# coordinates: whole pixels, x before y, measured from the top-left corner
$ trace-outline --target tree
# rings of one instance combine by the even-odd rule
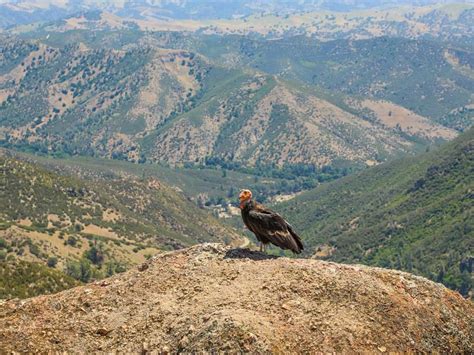
[[[72,277],[77,280],[80,280],[81,278],[81,271],[79,263],[77,261],[69,260],[66,264],[65,270],[64,270],[66,274]]]
[[[112,261],[107,262],[105,266],[106,275],[109,276],[111,276],[117,273],[120,273],[126,271],[126,267],[121,263],[114,260],[110,260]]]
[[[90,249],[85,252],[84,251],[84,256],[94,264],[100,266],[101,266],[104,260],[104,254],[101,246],[97,247],[94,244]]]
[[[83,258],[80,262],[80,279],[82,282],[86,282],[90,281],[92,274],[91,265],[89,261],[89,260]]]
[[[54,257],[49,257],[47,261],[47,266],[53,268],[57,265],[58,260],[57,257],[52,256]]]
[[[87,282],[90,281],[92,274],[91,262],[87,259],[83,258],[79,261],[69,260],[66,265],[65,269],[65,273],[70,276],[74,278],[83,282]]]
[[[71,237],[70,235],[65,243],[66,244],[73,246],[73,247],[77,245],[78,239],[73,234]]]
[[[473,281],[472,280],[470,273],[466,270],[464,270],[461,274],[461,282],[460,286],[459,291],[463,296],[468,296],[469,292],[472,288]]]

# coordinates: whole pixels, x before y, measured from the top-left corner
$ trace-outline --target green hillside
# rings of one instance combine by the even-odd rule
[[[335,92],[339,92],[358,97],[372,97],[388,100],[411,110],[423,116],[439,120],[448,115],[451,111],[468,103],[474,88],[473,78],[460,71],[459,67],[451,65],[446,58],[450,53],[457,58],[463,58],[464,65],[472,71],[474,60],[473,53],[463,50],[452,50],[436,42],[398,38],[377,38],[357,41],[343,40],[325,42],[309,41],[304,36],[274,41],[255,41],[243,40],[242,52],[247,57],[251,65],[267,72],[282,74],[294,80],[300,80],[309,84]],[[449,82],[449,93],[441,91],[438,85]],[[454,126],[449,122],[445,122],[449,126]],[[286,70],[289,65],[293,70]]]
[[[301,195],[291,201],[281,205],[278,209],[287,216],[301,233],[311,252],[332,260],[349,263],[360,263],[404,270],[428,277],[459,291],[466,296],[472,288],[472,267],[474,252],[474,128],[470,130],[457,139],[441,148],[414,158],[408,158],[381,165],[323,186]]]
[[[3,156],[1,162],[6,184],[6,193],[2,195],[2,208],[0,215],[3,220],[9,222],[27,218],[38,228],[48,229],[48,221],[55,225],[47,215],[57,215],[60,220],[68,220],[67,225],[82,224],[91,224],[111,229],[120,236],[139,241],[147,240],[156,246],[164,247],[176,244],[182,246],[215,239],[225,230],[205,212],[198,208],[183,195],[152,177],[147,178],[115,175],[103,176],[91,174],[82,178],[77,178],[47,170],[35,164]],[[106,218],[106,213],[117,215],[111,221]],[[236,237],[231,232],[229,238]]]
[[[39,263],[20,261],[0,261],[0,299],[11,298],[27,298],[44,294],[55,293],[78,285],[81,283],[58,270],[46,266]]]
[[[21,272],[10,277],[19,279],[19,289],[11,295],[31,295],[20,284],[41,275],[45,269],[34,265],[43,265],[83,282],[99,279],[127,269],[164,250],[172,250],[199,243],[217,241],[238,246],[244,242],[243,237],[232,228],[221,225],[208,211],[201,209],[185,195],[152,176],[139,176],[118,170],[107,170],[99,171],[90,169],[86,172],[77,167],[70,170],[65,166],[48,164],[40,165],[32,159],[26,160],[26,155],[22,155],[23,160],[9,151],[0,151],[0,173],[2,177],[2,191],[0,198],[0,260],[8,262],[24,261],[32,264],[22,264]],[[61,288],[63,284],[45,282],[37,287],[52,292]],[[14,268],[9,263],[3,266],[5,273],[12,273]]]
[[[63,31],[33,31],[0,38],[0,146],[47,153],[89,156],[140,162],[201,165],[216,158],[226,163],[238,163],[247,168],[265,164],[281,167],[302,164],[337,167],[370,164],[419,150],[452,138],[472,125],[473,55],[469,48],[455,47],[440,41],[385,37],[354,40],[341,39],[322,41],[301,36],[292,36],[274,40],[241,36],[162,31],[146,32],[137,29],[97,30],[70,29]]]

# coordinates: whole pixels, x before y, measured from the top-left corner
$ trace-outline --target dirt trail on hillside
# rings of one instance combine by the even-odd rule
[[[187,249],[158,255],[136,268],[111,278],[56,294],[24,300],[11,300],[0,305],[0,348],[6,352],[66,351],[77,352],[111,351],[148,353],[167,352],[220,351],[262,353],[291,353],[358,351],[386,352],[395,350],[425,352],[437,351],[469,352],[474,341],[474,305],[443,286],[406,273],[356,265],[343,265],[315,260],[272,257],[246,249],[232,249],[219,244],[203,244]]]

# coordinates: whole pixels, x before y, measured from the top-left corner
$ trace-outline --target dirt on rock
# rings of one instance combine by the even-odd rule
[[[63,351],[87,353],[94,352],[156,353],[201,352],[301,353],[355,351],[386,352],[393,351],[436,352],[471,352],[474,341],[474,304],[441,285],[407,273],[357,265],[344,265],[308,259],[295,259],[269,256],[246,249],[234,249],[218,244],[203,244],[190,248],[158,255],[131,271],[100,281],[56,294],[23,300],[9,300],[0,305],[0,349],[4,352],[40,352]]]

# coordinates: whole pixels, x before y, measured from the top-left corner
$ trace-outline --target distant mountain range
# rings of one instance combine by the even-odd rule
[[[342,166],[376,164],[390,157],[413,152],[454,137],[473,123],[472,93],[474,89],[474,56],[471,51],[432,41],[381,37],[355,41],[345,39],[322,42],[299,36],[277,40],[251,39],[240,36],[157,32],[149,34],[136,30],[117,30],[85,31],[76,29],[63,32],[36,31],[4,38],[0,56],[0,129],[3,145],[40,151],[97,156],[140,162],[193,163],[203,164],[213,157],[252,166],[268,162],[281,166],[288,164],[306,164]]]
[[[246,0],[222,0],[218,1],[198,0],[146,0],[130,1],[58,0],[1,0],[0,5],[0,28],[9,28],[19,25],[25,25],[37,22],[47,22],[66,19],[79,14],[86,14],[92,17],[105,13],[125,19],[135,21],[201,21],[224,20],[227,26],[232,28],[236,26],[256,28],[269,22],[276,22],[271,19],[276,17],[287,20],[287,27],[297,27],[308,18],[308,14],[318,14],[324,19],[343,16],[351,18],[362,16],[366,21],[369,16],[369,21],[383,14],[385,26],[393,22],[406,24],[417,20],[421,14],[420,22],[427,25],[440,15],[444,24],[452,19],[460,10],[472,8],[472,1],[407,1],[377,0],[348,1],[344,0],[336,1],[317,1],[309,0],[295,1],[281,0],[277,1],[265,0],[250,1]],[[386,10],[390,13],[407,14],[394,17],[385,15]],[[264,21],[253,21],[252,18],[264,18]],[[316,25],[310,22],[305,25],[309,27]],[[423,24],[416,29],[423,30]],[[215,26],[220,23],[211,23]],[[324,22],[320,20],[315,22]]]
[[[17,0],[0,0],[0,5],[6,19],[9,14],[11,24],[31,23],[37,20],[49,20],[81,11],[91,11],[98,10],[110,12],[123,17],[139,18],[174,19],[193,19],[197,20],[214,19],[228,19],[248,16],[258,14],[275,14],[284,15],[302,12],[309,12],[321,10],[334,11],[350,11],[377,8],[388,8],[398,6],[422,6],[438,4],[461,3],[472,3],[468,1],[446,1],[424,0],[415,1],[401,0],[361,0],[357,1],[345,0],[328,1],[324,0],[303,0],[299,1],[279,0],[259,0],[255,1],[243,0],[138,0],[131,1],[121,0]],[[25,15],[30,13],[30,19]]]

